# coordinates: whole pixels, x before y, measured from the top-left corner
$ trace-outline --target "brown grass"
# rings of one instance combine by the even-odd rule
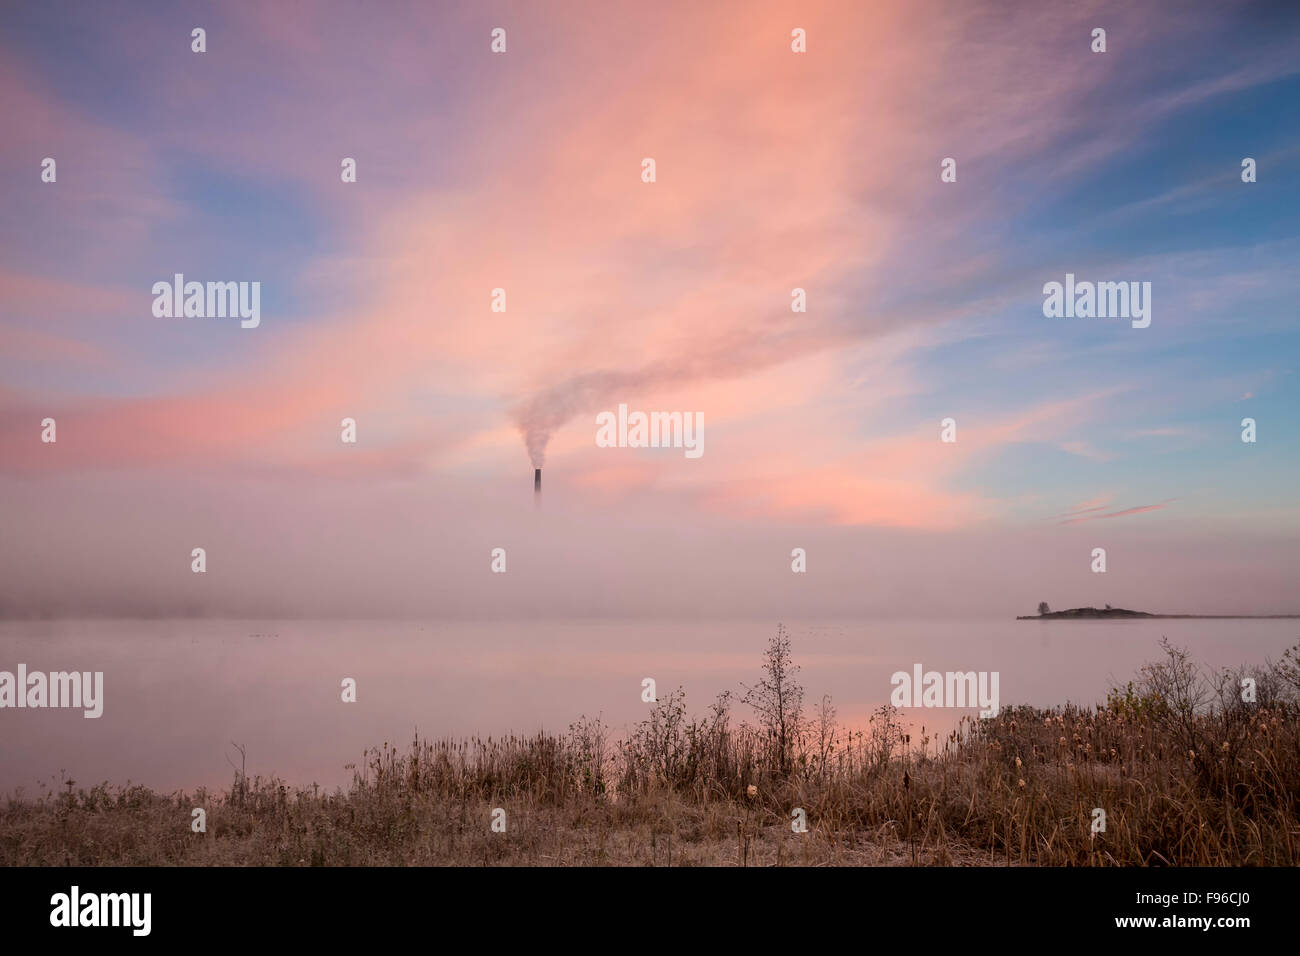
[[[865,865],[1300,865],[1300,709],[1284,663],[1258,671],[1202,676],[1180,650],[1166,646],[1166,656],[1098,708],[1009,708],[990,720],[967,719],[945,739],[911,741],[890,708],[882,708],[863,731],[842,732],[825,713],[797,729],[785,771],[763,730],[733,721],[725,694],[703,719],[688,720],[681,691],[671,694],[624,740],[612,743],[600,722],[582,719],[562,735],[414,742],[404,751],[386,744],[366,754],[346,792],[326,793],[238,773],[228,792],[160,795],[141,787],[97,786],[8,801],[0,811],[0,865]],[[1239,677],[1253,672],[1260,683],[1258,703],[1239,702]],[[193,807],[207,809],[207,833],[191,832]],[[791,832],[791,811],[805,809],[809,833]],[[491,810],[506,809],[506,833],[490,831]],[[1093,808],[1106,811],[1106,831],[1092,834]]]

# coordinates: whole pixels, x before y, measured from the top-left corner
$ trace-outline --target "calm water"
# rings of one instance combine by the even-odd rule
[[[344,767],[370,745],[407,741],[417,729],[424,736],[563,730],[579,715],[600,716],[618,732],[645,715],[640,680],[654,677],[660,697],[681,684],[691,713],[702,714],[717,693],[757,679],[763,646],[776,627],[769,621],[582,621],[578,622],[94,621],[0,623],[0,669],[104,671],[104,714],[96,720],[68,710],[0,709],[0,791],[34,790],[65,772],[80,784],[135,782],[166,790],[229,783],[233,741],[246,745],[249,775],[275,773],[295,784],[344,785],[351,777]],[[787,623],[809,704],[831,693],[842,722],[857,723],[890,697],[890,676],[919,662],[928,670],[999,671],[1001,704],[1093,703],[1157,653],[1161,634],[1190,649],[1200,663],[1223,667],[1275,658],[1300,638],[1300,620],[1205,620],[1026,622],[1010,620],[878,621]],[[951,726],[959,712],[912,711],[933,726]],[[343,678],[357,680],[357,703],[340,701]]]

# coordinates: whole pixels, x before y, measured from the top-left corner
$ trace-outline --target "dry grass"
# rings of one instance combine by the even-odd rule
[[[159,795],[143,788],[94,787],[9,802],[0,811],[0,863],[7,865],[990,865],[1300,865],[1300,709],[1286,668],[1296,654],[1256,672],[1260,701],[1240,703],[1238,674],[1201,675],[1182,652],[1166,646],[1166,655],[1099,708],[1007,709],[991,720],[968,719],[944,740],[911,741],[886,707],[861,731],[844,733],[823,713],[792,736],[796,747],[783,763],[764,731],[733,721],[725,694],[703,719],[688,720],[680,690],[659,703],[625,741],[611,742],[601,723],[582,719],[564,734],[448,741],[415,740],[405,751],[386,744],[366,755],[346,793],[290,788],[276,779],[237,777],[228,792]],[[193,807],[207,809],[207,833],[190,831]],[[791,832],[791,810],[805,809],[809,833]],[[490,831],[491,809],[507,810],[507,832]],[[1092,834],[1093,808],[1106,811],[1106,832]]]

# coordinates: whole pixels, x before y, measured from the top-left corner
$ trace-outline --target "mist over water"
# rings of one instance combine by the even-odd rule
[[[223,620],[0,622],[0,669],[104,671],[104,716],[87,721],[78,710],[0,710],[0,792],[36,791],[39,784],[141,783],[161,790],[227,785],[239,758],[231,742],[245,745],[249,775],[278,775],[292,786],[345,786],[364,749],[387,742],[404,746],[416,732],[428,737],[564,731],[578,716],[601,717],[617,737],[650,710],[640,699],[641,679],[654,677],[660,699],[680,685],[686,692],[688,714],[703,714],[717,694],[757,680],[764,644],[775,631],[776,620],[608,620],[567,621],[243,621]],[[999,671],[1001,706],[1100,702],[1111,685],[1126,682],[1143,662],[1157,657],[1161,635],[1189,648],[1199,664],[1217,668],[1274,659],[1300,638],[1300,620],[1026,621],[980,618],[963,620],[898,620],[786,621],[808,708],[830,693],[842,725],[859,725],[890,696],[890,675],[919,663],[926,670]],[[905,710],[912,725],[944,733],[970,710]],[[341,702],[341,681],[349,676],[357,681],[357,703]],[[752,720],[746,708],[736,705],[732,716]]]

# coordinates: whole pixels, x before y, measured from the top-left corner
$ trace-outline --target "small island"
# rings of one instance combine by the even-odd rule
[[[1059,611],[1050,611],[1045,602],[1039,606],[1039,613],[1035,615],[1017,616],[1017,620],[1096,618],[1151,618],[1160,616],[1152,613],[1121,608],[1114,608],[1108,605],[1101,609],[1094,607],[1082,607]]]
[[[1300,617],[1294,614],[1258,615],[1210,615],[1188,614],[1160,614],[1113,607],[1107,603],[1104,608],[1082,607],[1059,611],[1051,611],[1046,602],[1041,602],[1035,615],[1016,616],[1016,620],[1092,619],[1133,619],[1137,618],[1164,619],[1284,619]]]

